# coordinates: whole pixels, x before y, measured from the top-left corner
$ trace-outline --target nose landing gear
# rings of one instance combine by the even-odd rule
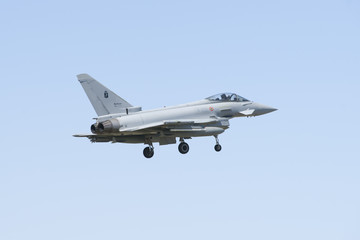
[[[213,136],[215,137],[216,141],[216,145],[214,147],[215,151],[219,152],[219,150],[220,152],[222,148],[220,144],[219,143],[218,135]]]

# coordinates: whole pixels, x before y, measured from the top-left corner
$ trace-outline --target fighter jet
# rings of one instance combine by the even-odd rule
[[[87,74],[79,74],[77,77],[95,110],[98,116],[95,123],[90,126],[92,134],[77,134],[72,136],[77,137],[86,137],[92,142],[131,143],[141,143],[148,145],[143,151],[143,155],[147,158],[153,157],[154,153],[154,147],[153,143],[159,143],[159,145],[176,144],[178,138],[179,140],[178,150],[181,154],[185,154],[189,152],[189,145],[184,141],[193,137],[214,136],[216,141],[214,148],[218,153],[222,148],[219,142],[218,136],[230,127],[229,120],[236,117],[249,117],[263,115],[277,110],[277,109],[251,101],[234,93],[223,93],[211,96],[202,100],[180,105],[143,111],[141,107],[135,107]]]

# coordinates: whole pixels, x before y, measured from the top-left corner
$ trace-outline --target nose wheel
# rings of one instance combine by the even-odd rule
[[[217,135],[214,136],[216,140],[216,146],[215,144],[214,148],[216,152],[220,152],[222,149],[221,145],[219,144],[219,140]]]
[[[219,150],[220,152],[222,148],[220,144],[216,144],[214,147],[215,151],[219,152]]]

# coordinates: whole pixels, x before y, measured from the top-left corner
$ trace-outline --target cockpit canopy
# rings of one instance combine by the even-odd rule
[[[250,101],[234,93],[219,93],[221,94],[214,95],[207,98],[205,98],[211,101],[215,101],[232,102],[246,102]]]

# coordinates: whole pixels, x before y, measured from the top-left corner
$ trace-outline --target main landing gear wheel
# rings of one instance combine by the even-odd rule
[[[178,147],[178,149],[181,154],[185,154],[188,153],[189,149],[189,145],[185,142],[181,142]]]
[[[154,149],[150,147],[146,147],[143,151],[144,156],[147,158],[152,158],[154,154]]]

